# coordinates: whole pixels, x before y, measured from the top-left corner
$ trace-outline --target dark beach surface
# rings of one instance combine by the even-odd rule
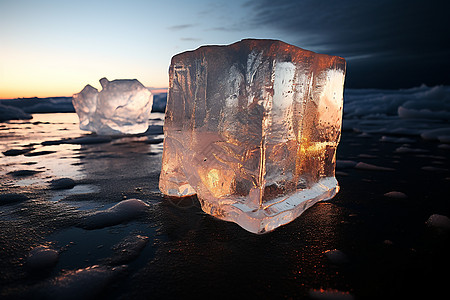
[[[318,203],[292,222],[264,235],[251,234],[233,223],[218,220],[202,212],[196,198],[168,199],[159,194],[158,181],[161,166],[163,113],[153,113],[149,129],[145,134],[130,136],[97,136],[78,130],[78,118],[72,113],[59,114],[34,114],[33,119],[0,123],[0,251],[0,299],[176,299],[186,296],[209,299],[230,297],[310,299],[382,299],[414,297],[433,297],[445,293],[450,262],[449,223],[445,216],[450,216],[450,145],[408,134],[387,134],[378,130],[355,131],[353,126],[345,126],[339,146],[337,176],[342,190],[330,201]]]

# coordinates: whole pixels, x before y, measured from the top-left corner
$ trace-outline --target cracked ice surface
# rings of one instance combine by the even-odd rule
[[[205,212],[222,219],[235,222],[247,230],[257,233],[267,232],[291,221],[316,202],[333,197],[339,189],[335,176],[335,152],[340,136],[342,113],[345,60],[339,57],[317,54],[279,41],[269,40],[244,40],[228,46],[207,46],[173,56],[169,72],[169,92],[164,129],[165,137],[162,169],[160,179],[160,189],[166,195],[180,197],[197,194]]]
[[[73,105],[79,117],[80,123],[80,129],[95,132],[98,134],[121,134],[119,133],[131,134],[144,133],[148,128],[148,120],[150,116],[153,100],[153,96],[150,91],[146,88],[137,80],[126,79],[110,81],[103,77],[100,81],[102,88],[100,92],[92,86],[88,85],[78,94],[73,95]]]

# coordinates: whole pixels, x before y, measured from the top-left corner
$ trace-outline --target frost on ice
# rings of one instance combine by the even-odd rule
[[[153,96],[150,91],[146,88],[137,80],[126,79],[110,81],[103,77],[100,81],[102,88],[100,92],[92,86],[88,85],[78,94],[73,95],[73,105],[79,117],[80,123],[80,129],[96,132],[98,134],[118,134],[122,133],[129,134],[135,134],[145,132],[148,128],[148,121],[151,111],[153,100]]]
[[[222,219],[235,222],[244,228],[255,233],[267,232],[291,221],[316,202],[334,197],[339,188],[335,176],[335,152],[340,136],[342,113],[345,60],[339,57],[317,54],[276,40],[244,40],[228,46],[207,46],[173,56],[169,72],[169,90],[164,129],[165,136],[162,169],[160,179],[160,189],[165,195],[181,197],[197,194],[205,212]]]

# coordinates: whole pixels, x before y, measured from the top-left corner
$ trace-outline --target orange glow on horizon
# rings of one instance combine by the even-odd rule
[[[32,86],[27,88],[6,88],[0,87],[0,99],[8,99],[27,98],[31,98],[35,97],[40,98],[63,97],[70,97],[74,94],[79,92],[83,89],[86,84],[90,84],[99,89],[102,89],[90,83],[85,83],[85,85],[75,87],[71,88],[71,87],[64,86],[49,88]],[[165,93],[169,88],[150,88],[150,91],[154,94]]]
[[[105,57],[100,54],[83,53],[72,50],[65,52],[57,53],[42,51],[31,52],[23,50],[1,49],[4,53],[0,57],[0,99],[8,99],[37,97],[41,98],[52,97],[69,97],[79,92],[88,84],[100,90],[101,88],[99,81],[103,76],[110,80],[121,79],[137,79],[145,86],[159,89],[168,86],[168,75],[165,63],[155,64],[147,60],[145,64],[139,64],[131,59],[122,59],[118,57]],[[7,56],[9,60],[3,59]]]

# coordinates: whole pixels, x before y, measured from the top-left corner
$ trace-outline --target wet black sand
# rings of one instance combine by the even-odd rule
[[[359,169],[350,163],[337,170],[341,191],[332,201],[318,203],[293,222],[265,235],[252,235],[233,223],[216,220],[202,212],[195,198],[179,200],[164,199],[158,189],[158,179],[161,162],[162,145],[158,129],[162,122],[155,119],[153,130],[146,135],[130,137],[117,137],[70,143],[65,140],[86,134],[78,130],[72,114],[65,114],[55,121],[40,117],[42,122],[21,121],[0,125],[2,152],[14,149],[28,149],[14,156],[1,155],[0,218],[0,296],[7,299],[87,298],[124,299],[176,299],[187,296],[212,299],[229,297],[272,298],[354,299],[429,298],[445,293],[450,261],[449,229],[425,224],[432,214],[450,216],[450,150],[442,144],[411,137],[408,149],[420,149],[424,151],[398,151],[403,143],[381,142],[382,134],[362,134],[344,130],[338,150],[338,160],[364,163],[392,169],[383,171]],[[98,210],[106,210],[123,199],[141,199],[148,207],[140,214],[98,229],[86,229],[85,222],[87,216]],[[44,268],[31,268],[28,259],[31,249],[44,245],[59,252],[57,261]],[[70,177],[76,184],[71,188],[52,189],[52,181]],[[388,197],[384,194],[394,191],[403,192],[407,198]]]

